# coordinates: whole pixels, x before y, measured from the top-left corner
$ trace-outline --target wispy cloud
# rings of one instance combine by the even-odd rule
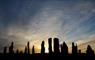
[[[5,5],[7,5],[6,7],[3,3],[4,7],[3,5],[0,9],[0,34],[0,42],[3,42],[1,43],[0,44],[1,47],[1,44],[3,48],[3,44],[8,45],[11,41],[15,41],[16,45],[17,48],[19,44],[20,46],[18,47],[24,47],[27,41],[29,41],[31,42],[31,46],[36,43],[39,42],[37,45],[40,45],[42,40],[45,40],[47,45],[47,39],[50,37],[58,37],[60,39],[60,43],[63,43],[61,42],[65,41],[69,43],[73,41],[75,42],[82,43],[80,42],[85,42],[95,39],[90,36],[95,36],[94,34],[95,34],[94,28],[95,26],[94,16],[95,14],[95,3],[91,0],[90,2],[89,0],[87,1],[80,0],[72,1],[68,1],[64,0],[60,1],[52,1],[48,0],[42,1],[44,0],[38,1],[31,0],[26,1],[19,1],[19,4],[18,1],[12,2],[14,1],[10,1]],[[5,42],[7,43],[4,43]]]

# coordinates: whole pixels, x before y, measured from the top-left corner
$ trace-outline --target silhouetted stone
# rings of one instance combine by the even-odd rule
[[[32,54],[35,54],[35,49],[33,44],[32,50]]]
[[[49,49],[48,47],[49,53],[52,53],[52,38],[49,38],[48,41]]]
[[[63,55],[67,55],[68,53],[68,47],[66,43],[64,41],[62,46],[61,44],[61,52]]]
[[[26,45],[25,48],[24,53],[27,54],[28,53],[27,50],[28,52]]]
[[[54,38],[54,53],[58,53],[56,54],[60,53],[59,48],[59,39],[58,38]]]
[[[7,52],[7,47],[5,45],[3,52],[5,55]]]
[[[30,54],[30,52],[29,41],[27,44],[28,54]]]
[[[63,44],[59,45],[61,46],[61,55],[63,52]]]
[[[73,41],[72,46],[72,54],[75,55],[79,52],[76,51],[78,51],[77,47],[77,43],[75,47],[74,43]]]
[[[23,51],[20,51],[19,54],[22,55],[23,55]]]
[[[94,52],[90,45],[89,46],[88,44],[87,49],[86,51],[87,55],[92,56],[90,55],[94,55]]]
[[[17,48],[16,53],[17,54],[19,54],[19,50]]]
[[[81,54],[81,50],[79,50],[78,53]]]
[[[44,44],[45,44],[43,40],[41,46],[41,54],[44,54],[45,53],[45,49]]]
[[[12,42],[9,48],[9,53],[12,54],[14,53],[13,47],[14,49],[14,43]]]

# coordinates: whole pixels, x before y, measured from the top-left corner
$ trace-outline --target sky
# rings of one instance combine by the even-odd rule
[[[70,45],[71,42],[76,42],[78,44],[87,43],[85,42],[94,41],[95,39],[95,0],[0,0],[0,50],[1,52],[4,46],[10,47],[9,46],[12,41],[14,41],[15,49],[20,48],[18,49],[23,49],[29,40],[31,49],[34,44],[37,50],[38,49],[39,51],[41,42],[42,41],[44,40],[45,42],[46,52],[48,48],[47,43],[48,38],[53,37],[51,38],[57,37],[59,38],[60,44],[64,41]]]

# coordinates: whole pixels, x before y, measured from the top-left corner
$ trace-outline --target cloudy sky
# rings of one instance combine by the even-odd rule
[[[75,42],[79,44],[88,42],[89,41],[93,41],[95,38],[95,1],[93,0],[0,0],[0,50],[1,52],[4,46],[10,47],[9,46],[12,41],[16,42],[15,43],[15,48],[23,49],[27,42],[28,41],[30,41],[30,46],[32,49],[32,45],[35,45],[39,50],[42,39],[43,40],[44,40],[46,44],[45,46],[47,47],[47,39],[50,37],[55,38],[53,37],[58,37],[60,39],[60,43],[63,43],[61,42],[66,41],[68,43]]]

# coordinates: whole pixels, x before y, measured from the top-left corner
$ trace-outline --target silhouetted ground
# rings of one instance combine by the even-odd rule
[[[39,54],[0,54],[0,60],[52,60],[56,59],[57,60],[95,60],[95,55],[88,55],[83,53],[81,54],[74,55],[70,54],[66,55],[58,54],[43,54],[37,53]]]

